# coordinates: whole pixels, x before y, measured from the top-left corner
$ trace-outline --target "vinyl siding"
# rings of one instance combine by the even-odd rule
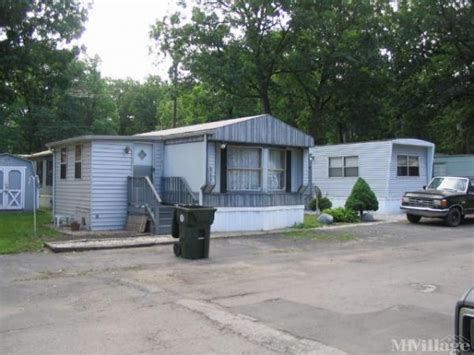
[[[358,177],[329,177],[329,157],[352,156],[358,156],[359,177],[362,177],[370,186],[378,198],[382,198],[386,197],[388,174],[388,168],[392,143],[389,141],[385,142],[374,142],[354,144],[348,144],[321,146],[310,148],[310,152],[314,157],[312,164],[312,170],[313,182],[321,189],[323,196],[327,196],[330,198],[345,199],[349,196],[353,186]]]
[[[216,170],[216,149],[217,151],[216,143],[212,142],[210,142],[209,141],[207,150],[208,158],[208,166],[207,170],[208,178],[208,183],[211,184],[215,184],[217,179],[216,178],[217,171]]]
[[[277,145],[281,146],[304,147],[309,147],[314,145],[314,141],[312,137],[293,127],[269,115],[263,115],[255,118],[230,125],[221,127],[215,129],[212,139],[218,141],[243,143]]]
[[[428,154],[428,148],[423,147],[400,145],[394,144],[392,151],[390,169],[389,191],[388,198],[399,199],[406,192],[420,189],[429,182],[430,178],[428,175],[429,168],[428,167],[429,163]],[[402,155],[419,156],[420,176],[416,177],[410,176],[397,176],[397,155]]]
[[[164,146],[164,172],[163,176],[168,177],[184,177],[194,193],[199,192],[201,187],[205,184],[205,172],[204,165],[205,163],[206,147],[203,142],[194,142],[190,143],[167,145]]]
[[[457,176],[474,176],[474,155],[455,155],[451,156],[437,156],[433,159],[435,164],[445,164],[446,170],[446,175]]]
[[[80,222],[82,218],[86,218],[86,228],[90,227],[91,191],[91,143],[83,143],[82,150],[81,179],[75,179],[75,145],[66,146],[67,152],[67,164],[66,179],[60,179],[60,165],[61,147],[56,147],[54,154],[55,155],[54,164],[54,198],[55,200],[54,213],[71,217]]]
[[[132,153],[125,154],[125,146],[133,146],[128,142],[92,142],[92,209],[91,218],[92,230],[114,230],[123,229],[126,223],[128,202],[127,199],[127,178],[132,175]]]

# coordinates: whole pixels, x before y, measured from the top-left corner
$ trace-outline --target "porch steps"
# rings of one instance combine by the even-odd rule
[[[167,235],[171,234],[171,227],[173,216],[174,210],[174,206],[168,205],[160,205],[159,210],[158,222],[159,224],[157,227],[153,225],[153,221],[151,217],[145,207],[133,205],[129,205],[128,212],[129,216],[147,216],[152,225],[151,226],[151,233],[162,235]]]

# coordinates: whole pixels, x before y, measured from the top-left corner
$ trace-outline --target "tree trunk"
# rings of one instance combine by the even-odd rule
[[[311,112],[311,117],[309,131],[310,135],[314,138],[316,144],[318,135],[319,134],[318,129],[320,125],[321,119],[321,101],[320,97],[317,97],[314,102]]]

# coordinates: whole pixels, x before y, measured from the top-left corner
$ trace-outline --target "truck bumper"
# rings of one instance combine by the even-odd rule
[[[400,208],[402,211],[408,214],[425,217],[439,218],[443,218],[448,214],[449,210],[450,209],[437,209],[424,207],[406,206],[401,205]]]

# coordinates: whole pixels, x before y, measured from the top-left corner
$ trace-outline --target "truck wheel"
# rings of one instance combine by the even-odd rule
[[[457,208],[452,208],[450,210],[445,218],[445,223],[447,226],[454,227],[458,226],[461,222],[462,220],[462,216],[461,211]]]
[[[181,247],[179,243],[180,242],[177,242],[173,244],[173,250],[176,257],[182,256],[181,255]]]
[[[414,215],[410,214],[407,214],[407,218],[410,223],[418,223],[420,221],[421,217],[421,216]]]

